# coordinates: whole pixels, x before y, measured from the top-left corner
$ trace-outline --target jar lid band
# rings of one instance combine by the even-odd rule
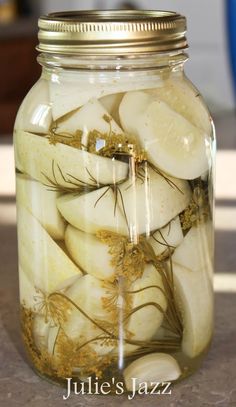
[[[178,13],[166,11],[126,10],[113,10],[101,11],[90,10],[86,11],[64,12],[52,13],[39,19],[39,44],[37,48],[40,52],[57,54],[86,55],[125,55],[135,53],[141,54],[172,51],[184,49],[188,47],[186,36],[186,18]]]

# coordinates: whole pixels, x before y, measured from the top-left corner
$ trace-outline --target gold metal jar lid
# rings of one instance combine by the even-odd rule
[[[58,54],[107,55],[122,55],[136,53],[140,54],[171,51],[187,48],[186,29],[186,18],[174,12],[165,11],[127,10],[111,10],[103,11],[87,10],[89,11],[62,12],[54,13],[44,16],[39,19],[39,45],[37,49],[41,52]]]

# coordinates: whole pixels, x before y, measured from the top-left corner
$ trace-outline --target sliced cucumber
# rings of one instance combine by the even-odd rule
[[[203,224],[199,224],[197,227],[193,226],[189,231],[184,238],[183,242],[177,247],[172,257],[173,262],[190,270],[195,271],[204,268],[205,265],[210,264],[212,268],[213,255],[212,236],[212,226],[211,221]]]
[[[45,320],[44,316],[39,315],[35,315],[33,321],[33,335],[35,343],[37,347],[40,351],[46,351],[48,347],[48,338],[50,326],[50,322],[45,322]]]
[[[115,269],[111,265],[111,256],[109,253],[109,247],[105,244],[101,242],[98,238],[93,235],[83,232],[69,225],[66,230],[65,238],[65,242],[68,250],[75,263],[79,265],[84,271],[100,279],[107,280],[113,280],[115,276]]]
[[[36,299],[38,295],[35,289],[34,284],[29,278],[20,265],[19,266],[19,281],[20,301],[21,305],[22,305],[27,308],[30,309],[34,310],[34,307],[36,303]]]
[[[75,303],[78,308],[74,306],[71,310],[67,320],[63,327],[64,331],[69,338],[75,340],[80,344],[86,343],[88,341],[102,335],[103,331],[98,327],[99,321],[108,321],[112,321],[110,313],[103,306],[103,298],[106,297],[106,289],[103,284],[102,280],[97,279],[91,275],[87,274],[76,281],[65,293],[68,298]],[[111,351],[114,346],[104,345],[103,341],[98,339],[90,343],[90,346],[100,354],[105,354]]]
[[[165,252],[168,249],[172,250],[173,249],[179,246],[183,239],[183,234],[179,217],[178,215],[177,217],[170,221],[168,225],[161,229],[156,231],[149,240],[149,242],[154,250],[154,251],[157,257],[158,256]]]
[[[99,101],[95,99],[91,99],[88,103],[78,109],[70,114],[69,117],[63,120],[59,120],[56,126],[56,133],[74,134],[79,130],[83,132],[83,138],[82,140],[84,145],[87,145],[87,137],[89,132],[94,130],[98,131],[103,134],[110,134],[110,132],[117,134],[122,134],[123,130],[119,127],[109,114],[108,112]]]
[[[210,136],[212,131],[210,114],[199,93],[197,89],[194,88],[190,81],[186,80],[187,79],[181,80],[177,79],[169,79],[164,82],[161,87],[156,88],[149,91],[154,97],[156,97],[166,103],[174,110],[186,118],[190,122],[194,125],[199,128],[209,136]]]
[[[27,95],[22,104],[20,108],[16,119],[15,126],[15,130],[21,130],[34,133],[47,134],[49,130],[52,123],[52,108],[50,103],[49,92],[49,86],[47,80],[41,78],[34,86]]]
[[[57,199],[57,204],[58,208],[64,218],[73,226],[87,233],[95,233],[102,229],[111,231],[126,235],[128,231],[124,217],[118,206],[116,206],[114,194],[111,189],[105,187],[89,193],[78,196],[72,194],[68,194]]]
[[[173,265],[174,282],[176,290],[176,296],[183,319],[184,330],[183,335],[182,349],[189,357],[194,358],[204,351],[210,341],[212,333],[213,307],[213,284],[212,280],[213,268],[212,249],[209,241],[211,226],[210,222],[206,224],[201,224],[196,227],[192,227],[185,237],[182,243],[175,251],[172,257]]]
[[[124,95],[124,93],[116,93],[114,94],[108,95],[101,98],[100,101],[101,103],[105,108],[108,112],[118,124],[120,123],[119,112],[119,106]]]
[[[70,146],[59,143],[55,145],[50,144],[48,138],[20,131],[16,135],[15,139],[16,161],[16,167],[40,182],[47,185],[57,185],[69,188],[76,189],[78,185],[84,185],[84,183],[96,186],[100,184],[110,184],[121,181],[127,177],[128,169],[128,165],[117,160],[104,157],[89,153]]]
[[[194,179],[200,176],[208,170],[211,165],[210,157],[211,157],[209,137],[202,131],[191,123],[165,103],[158,99],[144,92],[130,92],[125,95],[120,105],[120,117],[124,130],[137,136],[141,144],[146,151],[149,159],[152,163],[168,174],[183,179]]]
[[[129,296],[132,303],[132,311],[139,309],[132,314],[128,321],[127,329],[132,335],[132,339],[140,340],[141,341],[150,340],[162,323],[163,317],[167,307],[167,301],[163,292],[164,288],[160,273],[151,265],[147,265],[142,277],[136,280],[131,286],[129,290]],[[156,306],[152,304],[157,304],[157,308]],[[141,305],[142,308],[138,309]],[[151,304],[146,306],[145,304]],[[163,313],[159,310],[163,310]]]
[[[19,259],[19,263],[33,286],[40,289],[45,293],[49,293],[57,289],[58,286],[65,280],[77,275],[78,276],[82,274],[81,272],[65,253],[54,241],[33,215],[22,205],[18,205],[17,211],[18,215],[18,237]]]
[[[128,222],[130,235],[132,240],[137,240],[137,235],[145,233],[149,237],[151,232],[161,228],[169,223],[175,217],[186,208],[190,201],[190,189],[188,183],[185,181],[170,177],[165,175],[166,179],[151,168],[145,168],[143,178],[131,178],[119,186],[120,191],[118,203],[121,210],[126,217]]]
[[[118,77],[112,73],[106,73],[106,81],[102,80],[100,73],[94,73],[88,82],[88,78],[87,73],[84,74],[80,72],[79,76],[70,72],[71,73],[60,73],[60,78],[54,75],[53,80],[49,82],[50,100],[52,107],[53,120],[56,120],[62,117],[66,114],[84,105],[91,99],[99,99],[108,95],[126,92],[132,90],[147,89],[151,89],[157,86],[158,77],[135,72],[135,74],[131,72],[129,73],[125,72],[124,75],[119,73]]]
[[[213,296],[212,287],[206,267],[199,270],[190,270],[176,264],[174,264],[173,269],[174,281],[177,303],[182,314],[184,331],[183,329],[182,351],[190,358],[194,358],[201,354],[206,349],[210,342],[212,336],[213,324]]]
[[[66,291],[65,295],[69,297],[80,309],[74,308],[71,313],[67,322],[63,328],[68,336],[74,340],[85,341],[93,338],[100,334],[104,333],[99,326],[104,326],[104,322],[110,324],[110,331],[113,324],[115,333],[116,331],[119,338],[117,346],[105,346],[104,350],[100,342],[96,341],[90,345],[95,348],[99,353],[112,351],[117,353],[121,346],[126,354],[137,349],[138,345],[124,343],[124,338],[126,338],[128,332],[133,340],[142,341],[151,339],[163,321],[163,315],[167,306],[167,302],[162,290],[164,290],[160,274],[155,270],[153,266],[147,266],[142,277],[138,279],[128,288],[127,294],[121,280],[117,285],[104,285],[104,282],[90,275],[86,275],[80,279]],[[126,302],[131,305],[131,312],[130,316],[125,314]],[[116,307],[114,311],[108,301]],[[97,322],[98,326],[90,320],[91,318]],[[157,303],[157,307],[153,306]]]
[[[61,240],[64,238],[65,228],[65,222],[59,212],[56,205],[56,200],[60,195],[58,192],[49,190],[49,188],[38,182],[33,180],[26,176],[22,174],[16,174],[17,202],[22,205],[32,213],[36,219],[37,219],[50,235],[52,237],[57,240]]]

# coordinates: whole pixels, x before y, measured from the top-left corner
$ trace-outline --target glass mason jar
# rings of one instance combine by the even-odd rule
[[[214,127],[209,112],[200,95],[184,74],[184,64],[187,59],[186,22],[184,17],[171,12],[131,11],[56,13],[40,19],[39,47],[42,76],[26,97],[17,116],[14,135],[16,168],[21,319],[24,342],[32,365],[40,375],[63,384],[70,378],[77,383],[94,386],[105,381],[109,383],[114,392],[119,381],[125,391],[139,390],[141,381],[149,388],[152,382],[174,382],[187,376],[198,367],[209,347],[213,325],[213,190],[215,143]]]

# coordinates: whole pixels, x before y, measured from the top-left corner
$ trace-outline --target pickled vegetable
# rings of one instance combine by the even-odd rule
[[[16,179],[17,195],[18,203],[20,204],[30,211],[46,230],[50,235],[53,238],[57,240],[63,240],[65,232],[65,222],[58,210],[56,205],[56,201],[60,194],[59,192],[49,190],[48,187],[26,176],[21,174],[17,174]]]
[[[100,185],[112,184],[126,179],[128,171],[127,164],[117,160],[115,161],[88,152],[60,143],[51,144],[47,138],[29,133],[19,132],[16,142],[16,154],[17,160],[16,164],[20,171],[24,172],[36,180],[47,186],[60,191],[59,187],[66,187],[62,192],[73,192],[77,189],[80,192],[96,189]]]
[[[25,102],[16,122],[15,145],[17,192],[21,310],[24,342],[37,370],[54,381],[65,382],[66,377],[84,381],[91,376],[93,380],[108,381],[113,377],[119,377],[124,381],[125,389],[132,391],[132,378],[136,377],[135,390],[143,380],[150,387],[152,381],[175,381],[191,372],[193,364],[198,364],[209,345],[212,333],[212,282],[213,256],[211,188],[210,132],[211,124],[208,112],[200,100],[186,101],[195,91],[188,86],[162,77],[155,86],[151,76],[138,83],[138,79],[119,81],[112,83],[83,83],[82,76],[75,84],[75,74],[69,72],[57,80],[55,75],[49,85],[46,80],[39,82]],[[35,114],[43,111],[42,105],[47,106],[45,117]]]
[[[123,99],[120,106],[120,114],[121,122],[125,130],[136,135],[145,150],[150,161],[162,170],[171,175],[179,178],[191,180],[197,178],[208,169],[208,158],[210,154],[209,145],[209,140],[201,130],[193,125],[177,112],[173,110],[164,102],[143,92],[132,92],[126,94]]]
[[[29,93],[23,102],[18,113],[15,124],[15,129],[20,130],[36,133],[44,134],[48,134],[52,121],[52,110],[50,102],[48,85],[46,79],[40,79],[34,86]]]
[[[50,236],[37,220],[25,207],[18,204],[18,228],[21,239],[18,240],[19,250],[19,263],[26,274],[29,280],[35,288],[42,290],[44,292],[50,292],[57,289],[57,286],[65,280],[76,275],[81,275],[81,271],[70,259]]]
[[[179,378],[181,374],[181,371],[178,364],[175,359],[171,356],[167,354],[161,353],[154,353],[141,357],[143,358],[138,359],[129,365],[124,371],[124,375],[126,386],[128,391],[138,390],[140,384],[147,384],[147,388],[153,388],[158,383],[170,382]]]

